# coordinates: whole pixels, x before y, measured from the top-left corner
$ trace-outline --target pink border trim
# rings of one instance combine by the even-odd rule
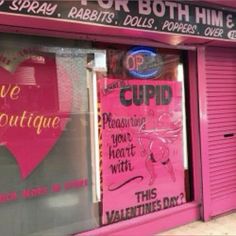
[[[178,207],[172,208],[166,210],[161,212],[153,213],[149,215],[139,217],[129,220],[110,225],[106,226],[91,231],[83,232],[85,233],[76,234],[76,236],[111,236],[115,235],[119,236],[124,235],[137,235],[144,236],[153,235],[164,231],[168,229],[172,228],[200,219],[199,209],[199,205],[195,202],[189,203]]]

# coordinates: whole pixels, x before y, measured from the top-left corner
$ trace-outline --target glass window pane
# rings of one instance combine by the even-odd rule
[[[75,48],[73,41],[62,42],[58,40],[52,39],[2,35],[0,42],[0,54],[1,60],[0,75],[0,133],[1,137],[0,158],[0,184],[1,188],[0,201],[1,235],[65,235],[90,229],[98,226],[98,206],[93,200],[93,194],[91,162],[91,130],[89,118],[93,114],[89,109],[89,98],[87,80],[87,66],[90,55],[94,54],[93,50],[87,50],[89,43],[81,42]]]

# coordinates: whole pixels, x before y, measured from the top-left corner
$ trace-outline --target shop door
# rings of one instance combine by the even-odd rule
[[[100,68],[106,63],[101,59],[104,51],[93,49],[90,42],[63,40],[63,41],[53,38],[40,38],[17,35],[1,35],[0,41],[0,190],[0,235],[22,236],[31,235],[70,235],[95,228],[99,226],[99,208],[98,204],[99,192],[96,184],[94,152],[96,142],[92,117],[96,117],[91,99],[92,95],[91,91],[90,70]]]
[[[202,139],[207,138],[207,142],[202,143],[203,176],[204,190],[204,199],[205,219],[236,209],[236,124],[236,62],[235,58],[236,54],[236,50],[232,49],[218,48],[207,48],[206,51],[202,51],[202,60],[205,56],[205,63],[202,73],[200,71],[199,80],[199,89],[202,118],[202,136],[207,135]]]

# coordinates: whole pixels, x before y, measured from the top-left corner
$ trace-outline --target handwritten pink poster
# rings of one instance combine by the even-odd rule
[[[109,224],[163,210],[172,207],[178,206],[185,203],[183,154],[182,139],[182,113],[181,92],[182,86],[181,82],[171,81],[143,80],[120,80],[109,78],[104,78],[99,81],[100,91],[101,112],[102,154],[102,187],[103,191],[102,210],[102,220],[103,224]]]

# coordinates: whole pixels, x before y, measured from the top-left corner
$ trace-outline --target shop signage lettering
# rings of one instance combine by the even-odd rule
[[[184,173],[182,161],[181,116],[181,107],[177,105],[181,103],[181,83],[174,81],[166,81],[135,79],[129,79],[127,85],[110,89],[109,93],[100,93],[100,110],[102,149],[102,165],[103,213],[102,220],[104,224],[108,224],[155,212],[180,205],[185,202],[184,188]],[[100,78],[99,83],[100,92],[104,90],[105,85],[112,84],[119,79],[115,78]]]
[[[228,34],[228,38],[232,39],[236,39],[236,30],[231,30],[233,31],[229,31]]]
[[[48,1],[14,0],[12,1],[0,0],[0,12],[5,13],[12,13],[18,15],[24,15],[51,18],[64,21],[81,22],[106,26],[118,27],[152,31],[155,32],[161,32],[172,33],[219,39],[235,40],[236,37],[235,32],[236,13],[234,12],[218,8],[214,8],[198,5],[194,3],[190,3],[158,0],[141,0],[137,1],[127,0],[97,0],[91,1],[87,0],[69,1]]]

